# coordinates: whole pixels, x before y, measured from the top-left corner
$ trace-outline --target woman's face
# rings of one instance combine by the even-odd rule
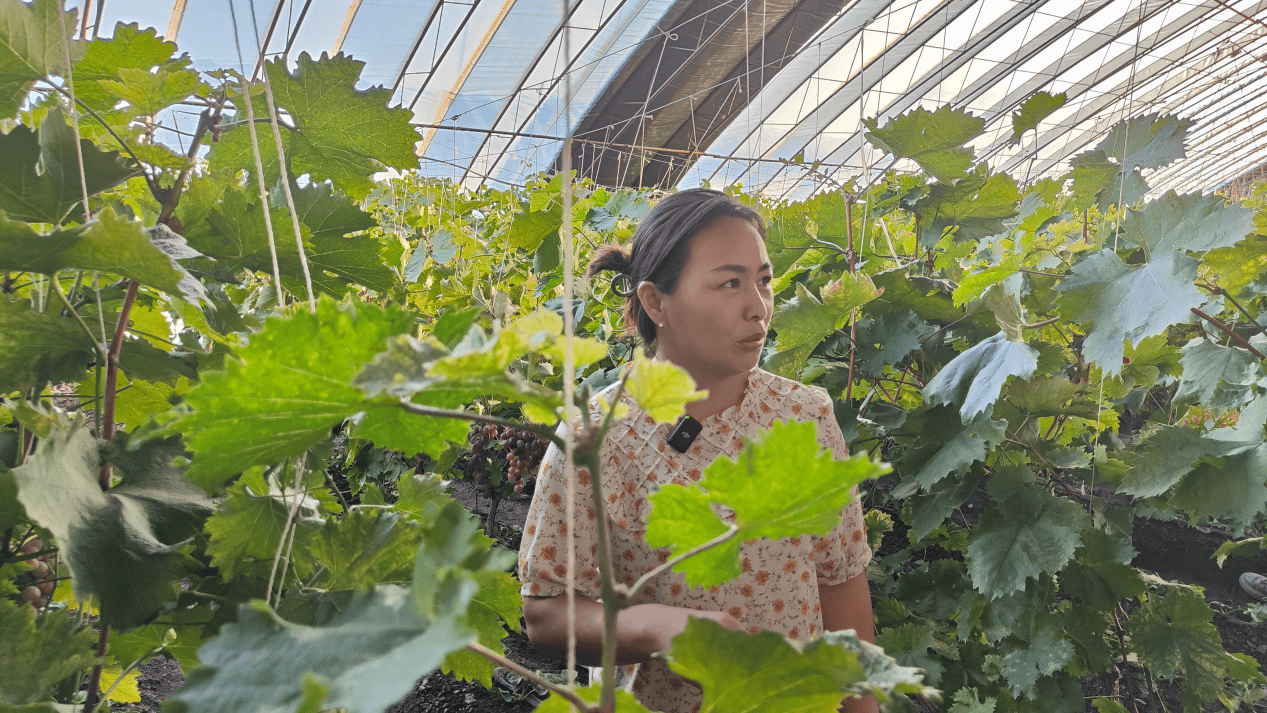
[[[739,217],[721,217],[695,235],[690,243],[689,258],[680,275],[676,288],[672,294],[657,293],[664,327],[657,329],[659,355],[686,369],[699,382],[706,383],[749,371],[758,364],[772,313],[773,297],[771,287],[772,273],[765,245],[755,225]]]

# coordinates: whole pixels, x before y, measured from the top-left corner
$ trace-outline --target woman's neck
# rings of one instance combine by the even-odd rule
[[[714,376],[693,373],[687,369],[696,383],[696,389],[708,391],[708,397],[687,404],[685,408],[688,415],[697,420],[701,420],[717,414],[732,406],[736,406],[743,401],[749,378],[749,371],[718,378]]]

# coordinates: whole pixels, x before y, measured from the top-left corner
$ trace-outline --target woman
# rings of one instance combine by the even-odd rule
[[[736,455],[746,436],[755,436],[777,419],[816,420],[819,444],[843,459],[847,450],[826,392],[756,369],[772,314],[771,268],[764,244],[764,223],[755,211],[718,190],[692,189],[662,199],[637,228],[628,254],[618,247],[604,249],[589,267],[589,275],[614,269],[613,290],[627,284],[626,322],[637,329],[650,352],[685,369],[708,396],[686,406],[687,414],[702,423],[702,431],[684,453],[666,445],[671,425],[653,423],[631,402],[631,415],[613,425],[602,446],[602,474],[611,530],[616,580],[628,584],[666,559],[668,549],[652,550],[643,540],[650,506],[646,498],[657,484],[693,482],[716,457]],[[691,617],[709,618],[730,629],[753,633],[766,628],[802,641],[826,630],[855,629],[865,640],[874,640],[871,602],[864,571],[871,557],[857,500],[845,509],[840,526],[826,536],[754,541],[743,546],[743,573],[736,581],[708,589],[687,587],[678,572],[660,574],[619,616],[617,655],[619,684],[632,683],[632,692],[648,709],[672,713],[696,711],[702,699],[699,685],[673,673],[654,653],[667,650]],[[546,456],[528,516],[518,562],[528,636],[535,646],[558,653],[567,647],[567,516],[562,454],[552,445]],[[576,628],[578,659],[595,666],[601,658],[603,619],[598,572],[596,516],[586,489],[575,494]],[[844,711],[876,711],[875,699],[850,699]],[[590,484],[590,474],[582,469],[577,478],[583,489]],[[598,398],[611,399],[613,388],[598,394]]]

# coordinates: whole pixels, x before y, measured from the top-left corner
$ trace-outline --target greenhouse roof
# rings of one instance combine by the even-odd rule
[[[563,138],[573,126],[572,167],[602,183],[653,186],[741,183],[775,198],[801,198],[861,175],[864,181],[889,167],[889,158],[864,140],[866,118],[885,120],[916,108],[962,107],[985,120],[986,130],[972,146],[995,169],[1033,178],[1063,172],[1074,155],[1093,147],[1123,118],[1159,113],[1191,118],[1186,157],[1149,175],[1153,189],[1212,190],[1267,160],[1267,40],[1267,0],[1089,0],[1078,4],[1045,0],[397,0],[73,0],[68,7],[87,7],[86,26],[99,25],[106,37],[116,21],[151,26],[189,53],[197,69],[255,67],[262,46],[267,57],[343,52],[366,62],[361,84],[390,87],[393,103],[410,109],[423,135],[418,148],[425,174],[455,178],[470,186],[517,184],[533,173],[560,167]],[[1010,117],[1020,103],[1038,91],[1067,94],[1068,101],[1015,144]]]

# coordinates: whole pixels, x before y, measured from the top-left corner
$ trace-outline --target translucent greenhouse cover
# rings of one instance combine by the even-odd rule
[[[1148,176],[1154,190],[1212,190],[1267,161],[1267,0],[1086,0],[852,0],[800,46],[780,48],[792,57],[754,93],[718,135],[702,146],[678,181],[679,186],[742,184],[776,198],[801,198],[859,176],[864,182],[890,167],[888,158],[865,141],[864,117],[883,120],[911,110],[950,104],[984,118],[987,130],[973,146],[992,168],[1032,178],[1062,173],[1073,155],[1093,147],[1123,118],[1159,113],[1193,118],[1185,158]],[[102,13],[100,36],[109,36],[116,22],[138,23],[176,41],[202,71],[226,66],[253,71],[261,50],[268,57],[344,52],[366,63],[362,86],[382,85],[392,89],[392,103],[411,109],[422,134],[418,149],[423,174],[462,180],[467,186],[520,184],[526,176],[556,167],[564,137],[605,91],[640,45],[672,41],[672,0],[558,0],[92,0],[88,14]],[[1068,95],[1068,102],[1017,143],[1009,145],[1012,111],[1039,90]],[[768,0],[718,0],[717,4],[759,18]],[[653,98],[631,113],[652,115],[661,108]]]

